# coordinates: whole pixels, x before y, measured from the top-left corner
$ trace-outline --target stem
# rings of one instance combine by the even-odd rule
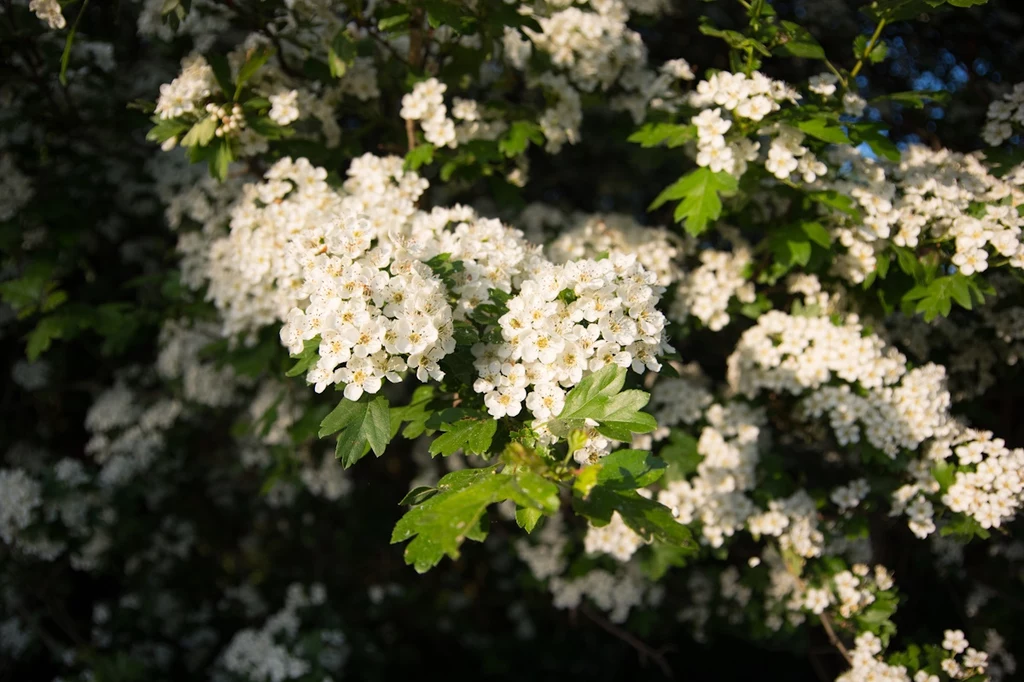
[[[578,610],[607,632],[628,644],[638,652],[642,664],[646,664],[648,659],[654,662],[668,679],[673,677],[671,669],[661,652],[653,649],[643,642],[624,630],[618,627],[599,614],[595,613],[587,604],[582,604]]]
[[[424,13],[422,7],[413,7],[410,14],[410,31],[408,60],[410,69],[419,72],[422,68],[425,55],[423,43],[423,29],[422,24]],[[410,119],[405,122],[408,151],[412,151],[416,147],[415,122]]]
[[[819,617],[829,639],[832,643],[839,651],[851,667],[853,664],[852,658],[847,649],[835,632],[828,614],[823,612]]]
[[[853,663],[851,655],[836,633],[829,615],[823,611],[818,617],[823,626],[830,641],[844,658],[848,664],[852,667]],[[806,584],[801,577],[792,571],[787,562],[783,562],[787,570],[796,581],[801,590],[806,590]]]
[[[847,80],[837,68],[833,65],[831,61],[826,58],[824,62],[833,75],[835,75],[844,88],[847,88]]]
[[[865,61],[869,56],[872,50],[879,38],[882,31],[886,24],[886,19],[884,18],[879,21],[873,34],[866,45],[864,51],[851,71],[850,77],[855,78],[862,68]]]

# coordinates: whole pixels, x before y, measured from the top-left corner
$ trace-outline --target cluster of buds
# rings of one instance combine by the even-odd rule
[[[206,111],[218,119],[220,122],[215,132],[216,137],[223,137],[239,130],[244,127],[245,123],[242,107],[234,103],[229,111],[226,105],[217,105],[213,103],[209,103],[206,107]]]

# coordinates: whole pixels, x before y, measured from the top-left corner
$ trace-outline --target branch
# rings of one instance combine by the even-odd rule
[[[594,612],[587,604],[582,604],[577,610],[587,617],[607,632],[628,644],[638,653],[642,664],[646,665],[648,660],[653,661],[667,678],[672,678],[673,674],[662,652],[655,650],[623,629],[615,625],[599,614]]]
[[[847,649],[835,632],[828,614],[823,612],[819,617],[829,639],[834,646],[838,649],[849,665],[853,665],[852,657]]]

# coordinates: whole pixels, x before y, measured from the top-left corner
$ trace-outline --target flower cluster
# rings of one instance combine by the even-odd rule
[[[957,466],[955,479],[942,496],[942,501],[951,511],[964,513],[976,520],[982,528],[999,527],[1013,518],[1024,504],[1024,448],[1007,448],[1004,439],[994,437],[992,432],[964,429],[953,438],[937,440],[928,451],[929,458],[935,461],[954,461]]]
[[[314,167],[305,159],[283,158],[267,171],[264,182],[246,185],[230,213],[230,231],[228,235],[215,240],[208,248],[206,277],[209,281],[207,295],[221,312],[226,336],[252,331],[277,320],[282,320],[302,297],[302,265],[289,248],[290,244],[301,237],[314,242],[321,238],[333,215],[342,210],[342,197],[325,182],[327,174],[324,169]]]
[[[641,372],[661,368],[657,356],[667,348],[663,335],[665,316],[655,307],[662,290],[655,277],[636,262],[635,256],[613,254],[606,259],[573,261],[560,266],[542,263],[533,276],[522,283],[518,294],[507,302],[508,312],[499,319],[503,344],[481,344],[472,348],[479,377],[473,389],[484,394],[489,413],[496,418],[519,415],[524,400],[529,400],[535,417],[543,421],[559,415],[564,399],[564,390],[578,383],[585,372],[597,371],[611,362]]]
[[[330,680],[341,671],[349,655],[347,640],[343,632],[332,628],[325,628],[310,632],[305,627],[306,613],[326,603],[327,594],[322,584],[313,584],[307,590],[300,583],[289,586],[284,608],[268,618],[262,628],[239,630],[219,658],[217,666],[229,675],[221,679],[241,679],[259,682],[282,682],[318,674],[317,679]]]
[[[681,276],[680,259],[693,250],[693,242],[681,238],[664,228],[652,228],[643,226],[630,216],[623,214],[578,214],[568,217],[554,209],[544,218],[558,228],[558,235],[546,247],[547,256],[556,264],[584,258],[595,258],[603,254],[615,252],[635,255],[639,264],[657,276],[657,283],[666,288]],[[567,223],[569,229],[561,229]]]
[[[746,74],[722,71],[699,83],[689,97],[689,105],[702,111],[691,118],[691,122],[696,128],[698,139],[697,163],[715,172],[727,172],[738,177],[744,175],[748,163],[757,159],[760,144],[741,135],[727,142],[726,133],[733,127],[736,120],[758,122],[781,108],[781,104],[787,102],[795,103],[800,95],[780,81],[773,81],[757,71],[748,78]],[[779,143],[777,138],[768,154],[767,170],[779,175],[780,157],[776,149]],[[732,115],[732,119],[723,118],[723,109]],[[786,149],[798,146],[790,144]]]
[[[443,96],[447,86],[435,78],[431,78],[416,84],[412,92],[403,97],[402,102],[401,117],[407,121],[420,121],[427,141],[438,147],[450,146],[455,147],[457,143],[454,121],[447,116],[447,108],[444,103]]]
[[[847,252],[835,262],[835,273],[854,283],[861,283],[877,266],[879,253],[890,243],[912,249],[927,240],[941,241],[954,247],[949,261],[964,275],[985,272],[993,253],[1007,260],[1013,268],[1024,266],[1024,245],[1021,240],[1022,220],[1015,207],[1024,204],[1024,194],[1006,179],[991,175],[978,156],[929,149],[921,145],[910,145],[903,153],[898,165],[868,159],[846,149],[832,151],[832,160],[838,166],[846,165],[850,170],[818,182],[818,186],[837,191],[856,199],[864,217],[855,223],[841,218],[831,228]]]
[[[274,122],[280,125],[285,126],[299,119],[300,115],[300,110],[298,106],[298,91],[294,89],[288,91],[283,90],[270,96],[271,108],[268,115]]]
[[[1019,129],[1024,127],[1024,84],[1016,84],[1012,90],[1004,95],[1002,99],[994,101],[989,105],[986,123],[982,131],[982,136],[986,143],[993,147],[1001,145],[1015,134],[1014,125]]]
[[[319,338],[319,360],[306,377],[319,393],[334,383],[345,384],[344,395],[350,400],[357,400],[363,392],[378,393],[384,379],[397,383],[406,369],[414,370],[421,381],[441,379],[444,375],[437,362],[454,350],[452,315],[444,285],[428,266],[387,243],[371,247],[371,233],[368,221],[352,216],[341,220],[324,236],[324,250],[306,271],[306,285],[312,292],[306,309],[292,308],[281,331],[282,342],[294,353],[301,352],[304,341]]]
[[[702,250],[699,254],[700,265],[683,275],[676,290],[673,303],[669,310],[670,319],[682,323],[692,316],[713,331],[722,330],[732,319],[727,311],[730,303],[734,298],[742,303],[752,303],[757,296],[754,287],[744,274],[751,263],[751,253],[749,245],[737,234],[729,234],[734,247],[730,252],[711,249]]]
[[[172,119],[187,115],[198,115],[202,103],[210,97],[216,85],[213,69],[201,54],[190,54],[181,61],[181,74],[169,83],[160,86],[160,95],[156,103],[156,114],[163,119]]]

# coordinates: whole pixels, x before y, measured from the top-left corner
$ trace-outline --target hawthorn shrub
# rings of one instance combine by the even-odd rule
[[[377,680],[421,672],[502,679],[573,674],[616,680],[644,665],[652,677],[821,679],[839,682],[1015,679],[1024,560],[1018,515],[1024,503],[1024,433],[1016,414],[1024,339],[1024,87],[1015,4],[970,0],[875,0],[869,3],[633,0],[131,0],[119,3],[5,0],[0,7],[0,250],[0,339],[9,357],[0,430],[0,663],[16,680]]]

